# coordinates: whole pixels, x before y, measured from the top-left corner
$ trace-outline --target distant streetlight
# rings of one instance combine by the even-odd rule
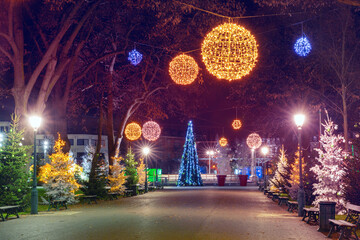
[[[147,177],[148,173],[147,164],[147,157],[150,152],[150,148],[148,147],[144,147],[142,150],[143,154],[145,158],[145,173],[146,171],[145,178],[145,191],[147,194],[148,190],[148,182]]]
[[[38,116],[31,116],[29,119],[29,121],[31,126],[34,130],[34,155],[33,174],[33,185],[31,193],[31,214],[37,214],[38,212],[38,193],[37,189],[36,170],[37,165],[36,158],[36,133],[41,124],[42,119]]]
[[[296,114],[295,116],[294,114],[294,119],[295,123],[298,128],[298,135],[299,155],[299,189],[297,198],[298,204],[298,216],[303,216],[303,210],[305,203],[305,194],[303,186],[302,166],[302,150],[301,137],[301,133],[302,127],[305,121],[305,115],[303,114]]]
[[[269,148],[267,146],[263,146],[261,149],[261,152],[264,156],[265,158],[269,152]],[[267,187],[267,168],[265,171],[265,169],[262,170],[265,172],[264,177],[264,189],[268,188]],[[265,165],[266,167],[266,162]],[[264,166],[262,167],[264,168]]]
[[[215,152],[213,150],[209,150],[207,151],[206,152],[206,153],[209,157],[209,168],[208,172],[210,175],[211,167],[211,160],[212,156],[214,156]]]
[[[261,152],[265,157],[269,152],[269,148],[266,146],[265,146],[261,148]]]
[[[49,146],[49,141],[48,140],[44,140],[43,145],[44,153],[44,157],[46,163],[47,161],[47,150]]]

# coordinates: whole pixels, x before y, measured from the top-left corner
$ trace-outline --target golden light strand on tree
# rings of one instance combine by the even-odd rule
[[[114,193],[118,193],[120,194],[124,193],[125,189],[126,189],[125,185],[126,179],[127,178],[125,175],[125,168],[120,162],[124,159],[121,157],[113,157],[114,163],[112,166],[110,166],[109,165],[111,174],[108,177],[110,189],[110,192]]]
[[[248,30],[243,27],[233,23],[225,23],[218,26],[208,33],[202,44],[201,51],[203,61],[208,71],[219,79],[226,79],[230,81],[240,79],[249,74],[256,64],[258,55],[257,43],[254,37]]]
[[[224,147],[228,144],[228,140],[224,137],[220,138],[219,142],[220,146]]]
[[[169,67],[169,73],[172,79],[176,84],[183,85],[188,85],[195,81],[196,78],[199,72],[199,68],[198,65],[194,59],[194,58],[185,54],[181,54],[176,57],[170,62]]]
[[[137,173],[139,178],[138,183],[138,184],[143,185],[145,185],[146,177],[146,171],[144,162],[142,158],[140,158],[139,163],[139,165],[137,167]]]
[[[128,140],[133,141],[134,141],[140,138],[142,133],[141,127],[138,123],[132,122],[127,125],[125,129],[125,135]]]
[[[235,119],[232,124],[233,129],[237,130],[241,128],[242,126],[242,124],[240,120],[239,119]]]

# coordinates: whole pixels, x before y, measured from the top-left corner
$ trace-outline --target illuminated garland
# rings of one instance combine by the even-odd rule
[[[247,138],[246,142],[249,147],[250,148],[252,149],[256,149],[260,147],[262,143],[262,140],[260,136],[256,133],[251,133],[253,134],[250,134]]]
[[[140,138],[142,133],[140,125],[134,122],[132,122],[127,125],[125,129],[125,135],[128,140],[134,141]]]
[[[147,140],[152,141],[156,141],[159,137],[161,133],[161,130],[160,125],[153,121],[147,121],[143,126],[142,131],[143,137]]]
[[[202,44],[201,51],[203,61],[208,71],[219,79],[226,79],[230,81],[240,79],[245,76],[248,75],[255,65],[257,61],[258,53],[256,40],[252,34],[245,28],[233,23],[225,23],[213,29],[205,38]]]
[[[194,59],[190,56],[183,54],[176,56],[170,63],[169,66],[169,73],[172,79],[176,84],[185,85],[191,84],[196,78],[198,74],[199,70],[198,65]]]
[[[242,126],[242,124],[240,120],[236,119],[235,119],[232,124],[233,129],[237,130],[241,128]]]
[[[228,140],[224,137],[220,138],[219,142],[220,146],[224,147],[228,144]]]
[[[137,65],[142,61],[143,55],[135,49],[130,52],[129,53],[128,59],[132,65],[136,66]]]
[[[308,55],[310,52],[312,48],[310,43],[308,39],[304,36],[302,36],[302,37],[298,39],[294,45],[294,49],[296,53],[300,56],[304,57]]]

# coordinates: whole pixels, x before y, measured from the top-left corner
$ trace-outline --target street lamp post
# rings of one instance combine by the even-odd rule
[[[299,187],[297,199],[298,203],[298,216],[303,216],[303,210],[305,203],[305,194],[303,184],[302,164],[302,152],[301,133],[302,127],[304,123],[305,119],[305,115],[301,114],[296,114],[294,117],[294,119],[295,123],[298,128],[298,135],[299,155]]]
[[[264,161],[263,163],[263,170],[265,174],[264,175],[264,189],[268,188],[267,187],[267,172],[264,167]],[[269,152],[269,148],[266,146],[265,146],[261,148],[261,151],[264,156],[265,158]],[[265,164],[266,166],[266,161]]]
[[[39,127],[40,127],[41,121],[42,119],[38,116],[32,116],[29,118],[30,124],[34,130],[34,155],[33,174],[33,186],[31,192],[31,214],[37,214],[38,212],[38,195],[36,173],[37,164],[36,157],[36,133]]]
[[[212,150],[207,151],[206,153],[209,157],[209,165],[208,174],[211,174],[211,157],[216,153]]]
[[[142,150],[145,157],[145,174],[146,172],[145,177],[145,193],[149,192],[148,191],[148,181],[147,177],[148,173],[147,162],[147,157],[150,152],[150,148],[148,147],[144,147],[143,150]]]

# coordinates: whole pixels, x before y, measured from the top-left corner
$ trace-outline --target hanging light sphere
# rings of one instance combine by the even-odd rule
[[[260,147],[262,143],[262,140],[260,136],[256,133],[251,133],[253,134],[250,134],[247,138],[246,142],[249,147],[250,148],[252,149],[256,149]]]
[[[142,133],[141,127],[138,123],[132,122],[127,125],[125,129],[125,135],[128,140],[134,141],[140,138]]]
[[[161,129],[158,123],[157,123],[153,121],[148,121],[143,125],[142,132],[144,138],[149,141],[156,141],[159,137],[161,133]]]
[[[135,49],[130,52],[129,53],[128,59],[132,65],[136,66],[137,65],[142,61],[143,55]]]
[[[294,45],[294,49],[296,53],[300,56],[304,57],[308,55],[310,52],[312,48],[310,43],[308,39],[304,36],[298,39]]]
[[[219,142],[220,146],[224,147],[228,144],[228,140],[224,137],[220,138]]]
[[[233,129],[237,130],[241,128],[242,126],[242,124],[240,120],[236,119],[235,119],[232,124]]]
[[[192,57],[185,54],[181,54],[176,57],[170,62],[169,69],[169,73],[172,79],[176,84],[183,85],[187,85],[193,83],[196,78],[199,72],[198,64],[196,62]]]
[[[257,61],[258,53],[257,44],[255,38],[248,30],[243,27],[233,23],[225,23],[213,29],[205,38],[202,44],[201,51],[203,61],[208,71],[219,79],[225,79],[230,81],[240,79],[245,76],[248,75],[255,65]]]

